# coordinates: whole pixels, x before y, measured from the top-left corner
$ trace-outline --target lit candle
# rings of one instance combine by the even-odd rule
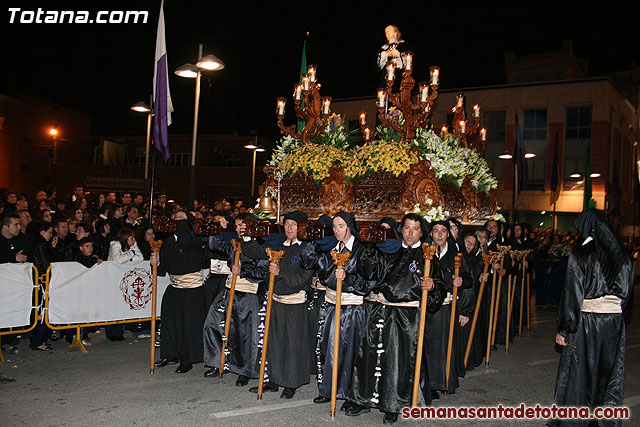
[[[277,114],[280,115],[284,115],[285,109],[286,98],[278,98],[277,103]]]
[[[459,108],[463,108],[464,96],[463,94],[459,94],[458,96],[457,94],[457,102],[456,109]]]
[[[369,141],[370,139],[370,132],[371,132],[369,128],[368,127],[364,129],[364,137],[365,141]]]
[[[445,135],[447,133],[448,129],[449,128],[445,125],[443,125],[441,129],[441,135]]]
[[[406,52],[405,55],[404,60],[405,66],[405,70],[411,70],[412,68],[412,61],[413,53],[411,52]]]
[[[428,84],[423,82],[419,84],[420,92],[420,102],[424,103],[425,102],[427,101],[428,93]]]
[[[308,74],[309,78],[312,83],[316,81],[316,69],[315,65],[310,65],[308,68]]]
[[[439,67],[434,67],[431,67],[431,85],[439,85]]]
[[[479,118],[480,116],[480,110],[479,105],[475,104],[473,108],[474,108],[474,116],[475,118]]]
[[[393,63],[389,63],[387,66],[387,79],[388,81],[392,81],[394,79],[395,67]]]
[[[328,115],[330,110],[331,97],[327,97],[323,99],[323,114]]]
[[[295,100],[298,101],[302,100],[301,99],[302,86],[300,84],[296,84],[294,87]]]
[[[486,128],[482,128],[481,131],[481,139],[482,141],[486,141],[487,132]]]
[[[360,125],[362,125],[362,126],[366,125],[366,112],[361,112],[360,117]]]
[[[464,121],[460,121],[460,125],[461,133],[464,134],[465,132],[465,128],[466,122]]]
[[[307,91],[309,90],[310,82],[308,74],[304,74],[302,78],[302,82],[303,88],[306,92]]]
[[[381,108],[382,107],[385,105],[385,96],[386,98],[385,91],[381,89],[379,90],[378,91],[378,104]]]

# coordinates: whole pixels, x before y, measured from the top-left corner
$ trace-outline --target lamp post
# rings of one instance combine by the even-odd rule
[[[202,71],[215,71],[222,70],[225,66],[223,62],[214,55],[208,55],[202,57],[203,45],[199,43],[198,56],[198,60],[196,65],[190,64],[185,64],[175,70],[175,74],[181,77],[190,78],[196,78],[194,109],[194,116],[191,160],[190,169],[189,192],[189,198],[188,203],[189,209],[193,206],[193,202],[195,198],[195,183],[196,161],[197,139],[197,133],[199,109],[200,87],[200,83]]]
[[[150,143],[151,129],[153,113],[152,109],[146,103],[142,102],[138,102],[132,106],[131,110],[142,113],[147,113],[147,128],[146,137],[145,160],[145,169],[144,176],[145,182],[149,178],[148,174],[149,170],[149,163]],[[150,106],[154,102],[152,96]]]
[[[518,168],[517,161],[513,161],[513,176],[512,197],[512,201],[510,213],[510,221],[515,224],[515,216],[517,200],[518,174]],[[508,150],[497,156],[501,159],[506,160],[512,160],[514,156]],[[524,156],[525,159],[535,158],[536,154],[532,152],[526,152]]]
[[[257,134],[255,140],[255,144],[250,144],[243,146],[246,148],[253,151],[252,158],[252,171],[251,190],[250,194],[253,198],[255,194],[255,183],[256,161],[256,152],[262,152],[266,151],[264,148],[259,146],[257,139]]]

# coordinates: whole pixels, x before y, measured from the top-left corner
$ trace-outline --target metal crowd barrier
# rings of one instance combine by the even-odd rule
[[[49,268],[46,275],[46,281],[44,284],[45,291],[44,298],[44,322],[51,330],[63,330],[76,328],[75,338],[69,346],[69,348],[79,348],[84,353],[88,353],[88,351],[81,340],[81,328],[99,326],[103,326],[119,324],[133,323],[151,321],[152,317],[119,320],[102,322],[82,323],[58,324],[52,324],[49,320],[49,297],[50,275],[51,266]],[[156,320],[160,320],[161,316],[156,316]]]
[[[0,330],[0,363],[4,363],[6,362],[3,356],[2,349],[2,335],[10,335],[25,334],[33,330],[36,326],[38,322],[42,320],[42,316],[39,309],[40,304],[39,299],[39,289],[41,284],[48,283],[51,267],[48,268],[46,273],[40,276],[38,270],[35,266],[32,266],[33,271],[34,285],[33,283],[34,290],[33,294],[32,319],[31,325],[27,325],[16,328],[12,327],[4,330]]]

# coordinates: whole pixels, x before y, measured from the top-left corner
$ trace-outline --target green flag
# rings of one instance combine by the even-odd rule
[[[584,184],[584,190],[583,209],[596,208],[596,203],[594,199],[592,199],[592,191],[591,168],[591,144],[588,144],[587,151],[585,163]]]
[[[302,79],[303,75],[307,73],[306,46],[306,37],[303,46],[302,56],[301,60],[300,77],[300,83],[302,83]],[[305,119],[299,118],[297,124],[297,132],[300,133],[303,129],[306,123]],[[304,97],[299,107],[303,109],[305,105],[304,102]],[[307,35],[308,37],[308,32]]]

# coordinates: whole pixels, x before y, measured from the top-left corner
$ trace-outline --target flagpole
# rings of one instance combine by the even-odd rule
[[[154,183],[155,179],[155,172],[156,156],[155,149],[152,153],[152,158],[151,179],[150,186],[149,219],[149,226],[152,226],[153,206]]]

